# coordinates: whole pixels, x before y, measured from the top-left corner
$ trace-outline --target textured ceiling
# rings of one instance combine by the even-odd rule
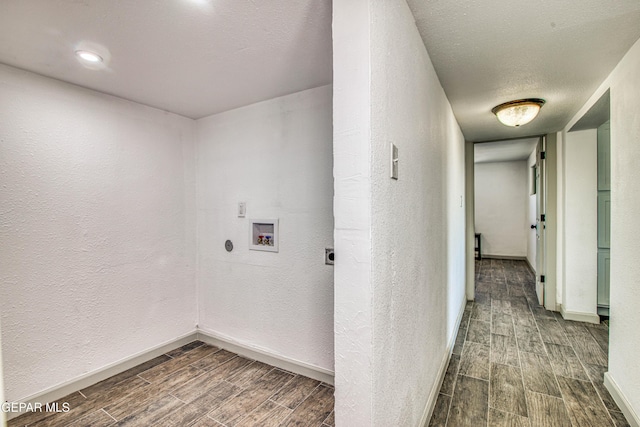
[[[640,35],[640,0],[514,0],[510,1],[480,0],[453,1],[449,0],[407,0],[438,75],[467,140],[476,142],[537,135],[560,130],[589,98]],[[545,98],[547,102],[536,121],[518,128],[509,128],[500,124],[490,111],[494,106],[509,100],[531,97]]]
[[[197,118],[332,82],[331,26],[331,0],[7,0],[0,0],[0,62],[193,118]],[[537,135],[562,129],[640,35],[640,0],[509,0],[407,0],[442,84],[468,141],[488,141]],[[489,110],[499,103],[525,97],[540,97],[548,100],[538,119],[518,129],[501,126]],[[111,59],[103,70],[95,71],[82,67],[74,57],[74,50],[86,44]]]
[[[214,0],[0,0],[0,62],[186,116],[196,118],[298,91],[332,83],[331,0]],[[110,58],[107,68],[97,71],[86,69],[75,59],[74,51],[82,45],[88,45]]]

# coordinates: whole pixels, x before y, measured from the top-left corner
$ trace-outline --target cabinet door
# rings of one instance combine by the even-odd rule
[[[597,305],[609,307],[610,274],[610,253],[609,249],[598,249],[598,266]]]
[[[610,228],[611,218],[611,191],[599,191],[597,203],[598,207],[598,214],[597,212],[598,222],[597,226],[598,230],[598,248],[610,248],[610,234],[611,226]]]
[[[610,164],[611,166],[610,151],[610,126],[609,122],[607,122],[600,126],[597,131],[597,165],[598,189],[599,191],[606,190],[610,190],[611,186],[610,179],[611,175]]]

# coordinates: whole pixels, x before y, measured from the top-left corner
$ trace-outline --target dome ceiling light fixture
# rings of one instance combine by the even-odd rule
[[[528,123],[535,119],[541,108],[546,102],[544,99],[536,98],[529,98],[506,102],[495,107],[491,110],[496,116],[499,121],[506,126],[517,127]]]

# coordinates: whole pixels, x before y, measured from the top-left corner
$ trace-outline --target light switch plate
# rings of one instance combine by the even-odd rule
[[[390,143],[390,177],[397,180],[398,178],[398,148],[392,143]]]
[[[239,202],[238,205],[238,217],[240,218],[244,218],[246,215],[246,203],[244,202]]]

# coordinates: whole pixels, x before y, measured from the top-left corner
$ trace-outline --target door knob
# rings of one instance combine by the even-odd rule
[[[530,228],[533,229],[537,229],[537,225],[531,225]]]

